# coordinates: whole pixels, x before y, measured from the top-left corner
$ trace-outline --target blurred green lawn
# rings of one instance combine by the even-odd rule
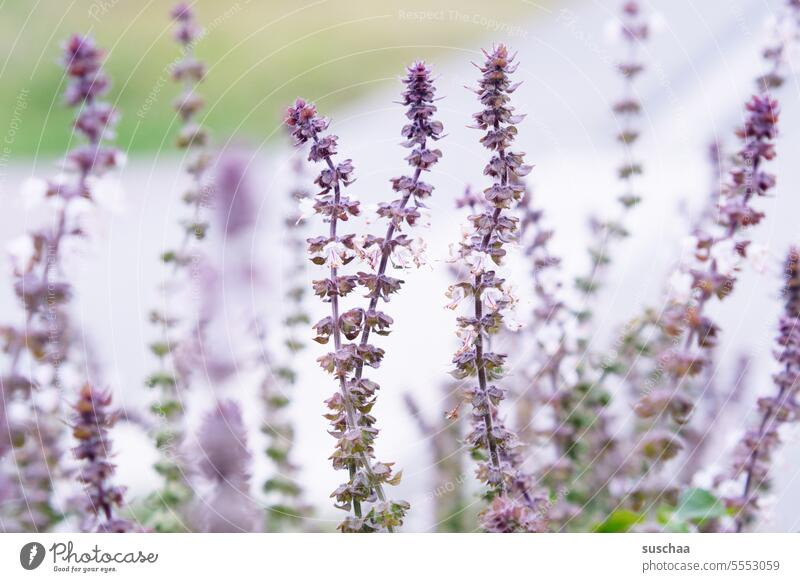
[[[217,136],[239,135],[261,140],[278,134],[279,120],[284,106],[300,94],[318,100],[324,111],[382,84],[395,82],[404,64],[416,58],[432,59],[459,47],[473,47],[480,41],[491,42],[496,27],[527,26],[531,19],[541,15],[551,0],[298,0],[200,0],[194,3],[207,33],[196,49],[211,69],[201,90],[208,103],[206,123]],[[73,31],[92,33],[109,51],[107,67],[115,82],[110,95],[123,115],[119,128],[119,143],[131,152],[150,151],[171,146],[174,118],[171,105],[176,93],[165,69],[178,55],[167,14],[173,3],[158,0],[0,0],[0,131],[6,135],[4,158],[61,153],[69,142],[71,113],[61,107],[62,71],[57,62],[60,43]]]

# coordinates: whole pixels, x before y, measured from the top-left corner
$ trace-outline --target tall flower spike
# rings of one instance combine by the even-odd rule
[[[667,306],[659,323],[664,334],[672,340],[658,358],[666,385],[662,387],[654,387],[641,395],[634,409],[640,418],[651,419],[651,426],[640,442],[640,452],[649,463],[657,465],[677,456],[684,447],[683,434],[695,406],[690,388],[707,364],[708,355],[717,343],[718,327],[705,310],[711,301],[725,299],[733,292],[742,259],[746,258],[751,242],[747,236],[747,230],[761,221],[764,215],[751,205],[754,198],[766,196],[775,185],[775,177],[763,170],[763,164],[775,157],[773,141],[777,134],[779,104],[769,96],[753,96],[745,105],[746,115],[744,126],[736,132],[742,143],[728,181],[721,193],[717,226],[712,232],[698,231],[695,236],[694,254],[678,268],[678,273],[686,276],[692,294],[688,297],[678,296],[672,290],[667,298]]]
[[[180,509],[191,496],[191,490],[186,483],[185,469],[181,455],[183,439],[183,393],[191,386],[191,372],[199,366],[197,359],[203,351],[204,324],[198,313],[179,316],[176,311],[181,303],[180,293],[195,281],[195,267],[200,261],[201,251],[196,244],[205,239],[208,226],[204,211],[209,204],[214,189],[207,173],[212,160],[207,148],[208,134],[196,119],[204,103],[195,90],[204,77],[206,67],[194,57],[194,47],[202,32],[195,21],[194,12],[188,4],[180,3],[170,12],[175,24],[174,36],[182,51],[182,58],[172,69],[172,78],[183,86],[183,91],[173,105],[182,122],[177,139],[177,146],[187,151],[185,170],[190,179],[190,186],[182,198],[190,215],[180,223],[181,235],[178,247],[164,251],[161,257],[170,272],[162,287],[164,307],[151,311],[151,320],[159,329],[162,336],[149,347],[158,360],[160,368],[146,379],[146,384],[158,392],[151,410],[159,418],[155,440],[161,456],[155,467],[164,480],[164,487],[153,495],[149,503],[154,508],[148,522],[156,531],[183,531],[186,526],[180,520]]]
[[[718,327],[705,313],[706,305],[713,299],[721,300],[732,293],[741,260],[746,257],[750,241],[746,236],[747,229],[758,224],[765,215],[751,206],[754,197],[766,196],[775,184],[775,177],[763,170],[763,164],[775,157],[773,141],[777,134],[778,103],[768,95],[753,97],[745,106],[747,114],[744,125],[737,133],[742,143],[736,164],[730,173],[730,180],[723,190],[720,202],[717,232],[697,232],[695,236],[695,251],[690,265],[682,265],[681,270],[690,277],[692,293],[690,300],[670,299],[661,324],[668,335],[682,341],[683,347],[668,349],[660,359],[669,378],[679,387],[702,370],[706,362],[706,352],[716,345]],[[693,406],[679,388],[661,398],[662,391],[653,391],[640,397],[636,410],[641,418],[659,418],[670,417],[679,427],[687,422]],[[652,449],[663,448],[665,452],[677,452],[680,447],[679,439]],[[658,454],[654,459],[661,460],[662,455]]]
[[[384,475],[391,470],[389,466],[381,473],[376,473],[373,467],[371,441],[374,436],[373,430],[365,428],[365,399],[370,398],[371,393],[362,391],[356,392],[350,378],[358,358],[369,358],[370,365],[377,365],[383,355],[383,350],[359,353],[355,344],[345,344],[342,340],[345,317],[340,315],[340,301],[355,290],[359,279],[354,275],[339,275],[339,269],[354,260],[353,234],[342,235],[338,230],[339,222],[361,214],[359,202],[342,194],[342,189],[352,182],[353,165],[349,159],[335,164],[334,157],[338,152],[338,136],[323,133],[328,129],[328,120],[318,114],[314,105],[299,98],[287,111],[286,122],[298,147],[311,141],[308,157],[309,161],[322,164],[323,168],[314,182],[319,188],[313,210],[330,225],[328,235],[308,239],[308,249],[312,263],[328,266],[330,277],[313,281],[314,293],[324,302],[331,305],[331,315],[315,326],[319,343],[325,343],[333,337],[334,350],[318,359],[320,366],[337,380],[340,389],[326,402],[331,412],[326,416],[333,426],[331,433],[337,440],[336,449],[331,457],[334,469],[347,469],[351,478],[332,493],[337,507],[354,513],[339,525],[343,531],[365,531],[371,529],[393,529],[393,525],[382,526],[372,519],[376,515],[373,508],[365,515],[362,511],[362,502],[385,501],[383,490]]]
[[[261,386],[261,396],[265,411],[262,432],[267,435],[269,443],[264,452],[275,469],[263,484],[263,491],[269,496],[267,527],[269,531],[284,531],[288,528],[307,525],[303,522],[313,511],[303,499],[304,492],[299,478],[298,467],[294,461],[295,429],[287,413],[298,374],[297,354],[307,346],[299,335],[298,329],[306,330],[311,322],[305,303],[307,292],[305,279],[306,267],[305,238],[305,224],[302,207],[311,201],[311,194],[301,185],[306,178],[303,160],[299,158],[293,162],[293,173],[298,185],[289,191],[289,203],[292,210],[287,214],[284,224],[286,229],[285,248],[288,257],[286,270],[284,274],[287,288],[284,298],[288,313],[283,321],[285,335],[284,340],[287,356],[277,367],[272,363],[266,344],[261,351],[264,374]]]
[[[0,335],[8,363],[0,378],[0,407],[16,401],[24,402],[29,416],[21,420],[9,418],[3,410],[0,415],[5,421],[0,429],[0,462],[6,457],[13,445],[19,471],[17,482],[20,506],[12,508],[16,521],[25,529],[37,531],[51,526],[64,516],[51,501],[53,480],[60,477],[62,424],[55,419],[63,417],[59,396],[66,390],[78,389],[63,384],[61,371],[70,366],[77,367],[73,353],[78,348],[70,343],[74,334],[65,308],[72,294],[72,286],[62,265],[62,252],[66,242],[79,239],[85,231],[80,214],[74,209],[87,201],[93,202],[98,180],[121,163],[122,155],[106,142],[113,137],[118,116],[112,107],[102,100],[111,84],[102,67],[105,54],[90,37],[74,35],[63,45],[61,63],[66,70],[67,81],[64,102],[78,111],[72,126],[80,144],[67,153],[65,161],[66,179],[52,180],[32,180],[27,186],[52,202],[53,214],[47,227],[33,230],[17,241],[29,250],[26,260],[14,262],[14,291],[24,311],[23,322],[0,328]],[[42,406],[54,394],[55,406]],[[50,378],[45,383],[37,382],[41,377]]]
[[[626,475],[627,482],[614,487],[626,497],[618,502],[652,507],[659,497],[675,498],[677,479],[669,477],[652,487],[644,485],[656,477],[651,471],[668,459],[677,456],[685,446],[683,435],[695,408],[694,395],[699,373],[708,366],[710,351],[716,343],[718,327],[705,312],[705,306],[715,298],[722,300],[733,291],[737,274],[750,249],[747,231],[762,220],[764,214],[751,206],[752,199],[768,194],[774,185],[774,177],[762,169],[763,163],[775,157],[772,141],[777,133],[778,103],[767,93],[753,98],[745,104],[745,124],[737,133],[742,145],[729,164],[724,164],[729,178],[723,183],[712,185],[712,194],[718,198],[711,225],[700,221],[692,237],[694,247],[670,275],[663,313],[649,310],[644,320],[656,328],[645,350],[637,350],[638,368],[650,368],[643,371],[632,369],[630,362],[620,367],[632,392],[636,394],[635,412],[644,419],[636,439],[639,453],[630,455],[630,462],[617,473]],[[770,57],[776,53],[775,46],[783,47],[776,51],[782,55],[796,44],[800,10],[800,2],[788,0],[782,21],[791,31],[778,27],[772,48],[763,51],[769,75],[782,75],[783,64]],[[756,84],[763,91],[762,75]],[[779,82],[770,82],[768,88],[780,86]],[[643,383],[632,380],[643,377]]]
[[[111,396],[87,384],[81,389],[77,402],[73,406],[72,426],[73,434],[78,443],[73,451],[76,458],[81,464],[78,480],[84,484],[86,495],[85,509],[89,517],[83,524],[84,531],[94,531],[102,533],[124,533],[135,529],[132,523],[118,516],[118,510],[124,506],[123,489],[112,484],[111,479],[115,467],[109,460],[112,455],[108,430],[115,424],[117,416],[111,409]]]
[[[758,398],[758,410],[761,418],[756,426],[746,431],[735,451],[731,478],[743,481],[741,495],[727,497],[726,503],[734,512],[735,531],[740,532],[755,521],[758,515],[760,494],[770,489],[773,477],[771,469],[772,455],[781,442],[779,433],[782,426],[797,422],[800,417],[800,403],[797,398],[800,391],[800,249],[795,247],[790,250],[785,262],[784,274],[785,280],[784,294],[785,308],[778,325],[779,333],[776,339],[775,359],[783,368],[774,375],[775,394]]]
[[[486,204],[482,211],[469,217],[472,230],[461,242],[454,259],[467,267],[468,277],[457,282],[449,291],[452,308],[465,299],[470,305],[470,313],[458,318],[458,336],[463,344],[452,359],[455,367],[452,373],[457,380],[476,379],[478,385],[468,385],[464,390],[464,399],[470,402],[472,426],[466,440],[478,462],[477,476],[486,486],[486,495],[491,504],[481,515],[482,526],[489,531],[541,531],[544,527],[542,500],[533,495],[531,478],[523,471],[517,436],[503,425],[498,409],[505,396],[505,389],[490,383],[503,377],[506,355],[487,350],[489,340],[507,321],[507,312],[516,302],[504,279],[499,277],[493,266],[499,265],[506,254],[505,246],[514,240],[519,219],[508,215],[511,208],[519,200],[524,189],[513,177],[520,178],[532,171],[524,162],[524,154],[510,150],[517,133],[516,125],[523,119],[510,104],[510,97],[517,87],[509,78],[518,66],[505,45],[498,45],[490,52],[484,51],[485,62],[478,67],[482,74],[475,91],[484,109],[473,115],[474,127],[485,132],[480,141],[493,154],[483,172],[494,181],[483,193]]]
[[[352,237],[336,238],[334,218],[319,202],[314,208],[333,222],[329,239],[311,239],[309,249],[315,262],[331,264],[331,283],[336,279],[336,264],[349,262],[356,255],[368,264],[372,272],[359,272],[353,282],[365,288],[369,301],[366,308],[354,308],[339,315],[337,301],[332,315],[315,324],[318,342],[326,344],[333,335],[336,352],[321,359],[324,368],[339,360],[331,369],[340,379],[345,399],[335,398],[328,401],[335,433],[344,430],[358,436],[354,442],[340,440],[334,464],[354,453],[363,451],[368,463],[362,463],[367,470],[366,479],[359,477],[357,468],[350,462],[350,482],[339,487],[334,495],[340,508],[353,508],[354,515],[339,526],[344,531],[390,530],[401,523],[409,504],[403,501],[388,501],[383,498],[382,483],[399,483],[400,473],[392,475],[391,464],[378,463],[379,473],[369,467],[376,431],[374,418],[370,414],[379,385],[363,377],[364,365],[378,367],[384,351],[369,343],[371,333],[387,335],[393,322],[391,317],[378,309],[379,303],[399,291],[402,281],[386,274],[389,263],[404,268],[423,263],[424,244],[402,233],[403,229],[416,226],[424,210],[423,201],[431,195],[433,186],[421,180],[423,172],[427,172],[441,158],[441,150],[430,148],[430,142],[440,139],[443,128],[441,123],[433,119],[436,109],[434,102],[435,89],[429,67],[420,61],[408,67],[402,97],[409,123],[402,128],[403,146],[412,150],[406,159],[414,170],[412,174],[391,179],[393,190],[401,196],[392,202],[379,204],[378,215],[388,223],[386,233],[382,238],[369,235],[357,240]],[[365,513],[360,505],[375,495],[381,502]],[[298,141],[303,141],[303,134],[299,134],[290,115],[290,124]],[[342,346],[341,335],[356,342]],[[321,142],[316,139],[309,159],[315,160],[314,148]],[[326,182],[324,170],[317,183],[323,186]],[[348,176],[353,168],[345,161]],[[347,411],[351,397],[353,412]],[[333,170],[332,162],[328,161],[329,169]]]
[[[590,223],[592,240],[589,250],[591,264],[588,274],[576,278],[576,287],[584,296],[584,305],[579,315],[584,324],[593,317],[591,302],[604,284],[611,261],[608,247],[611,243],[629,236],[625,223],[630,210],[639,204],[641,199],[637,186],[637,177],[643,173],[642,163],[637,159],[636,145],[641,134],[639,125],[643,107],[637,96],[636,81],[645,69],[640,56],[642,44],[648,40],[650,28],[638,1],[626,0],[621,6],[621,35],[627,46],[628,54],[616,67],[623,81],[623,94],[614,104],[612,109],[618,129],[615,138],[622,146],[623,158],[617,170],[622,190],[618,198],[620,205],[619,214],[616,218],[603,220],[594,217]]]
[[[550,378],[557,380],[548,403],[553,410],[555,432],[551,441],[555,446],[555,463],[545,469],[549,472],[548,481],[555,491],[569,489],[575,505],[557,513],[568,520],[559,527],[564,527],[578,517],[587,521],[593,519],[588,508],[598,508],[597,499],[605,494],[609,469],[603,465],[613,459],[617,445],[611,433],[608,406],[611,396],[604,383],[609,370],[601,367],[596,371],[591,365],[601,359],[590,347],[590,327],[599,290],[605,285],[611,263],[610,246],[629,236],[626,223],[631,210],[641,202],[637,179],[643,172],[643,165],[637,158],[636,145],[640,138],[640,120],[644,108],[637,96],[636,82],[645,69],[641,56],[641,48],[650,36],[650,25],[638,1],[626,0],[621,5],[620,34],[627,48],[627,56],[615,66],[623,81],[623,93],[611,108],[618,128],[614,139],[622,146],[622,160],[617,170],[621,188],[618,213],[615,218],[603,219],[593,217],[590,222],[589,271],[575,280],[575,288],[584,299],[579,309],[570,311],[574,319],[570,323],[571,337],[563,336],[560,342],[561,360],[570,356],[569,351],[578,357],[567,366],[556,360],[555,372],[549,371]],[[578,473],[585,476],[580,484],[573,482]],[[575,507],[584,507],[580,516],[575,515]]]

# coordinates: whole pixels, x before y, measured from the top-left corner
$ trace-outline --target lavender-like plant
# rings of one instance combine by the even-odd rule
[[[615,139],[622,145],[624,157],[617,171],[622,187],[622,192],[619,197],[620,213],[616,219],[602,220],[594,217],[591,222],[592,240],[589,250],[591,264],[589,273],[576,279],[576,288],[584,294],[584,304],[579,315],[582,322],[586,323],[594,316],[590,302],[603,285],[611,262],[608,246],[614,241],[628,237],[628,232],[625,222],[630,210],[640,203],[641,196],[637,188],[636,178],[643,173],[642,162],[637,159],[636,145],[640,137],[639,119],[642,113],[642,104],[637,96],[636,81],[645,68],[640,55],[642,44],[649,38],[650,26],[638,1],[627,0],[622,4],[620,33],[627,46],[628,54],[616,67],[624,82],[623,95],[613,104],[613,112],[619,128]]]
[[[760,397],[757,404],[761,419],[755,427],[745,431],[734,453],[734,460],[730,478],[742,482],[741,495],[726,497],[726,505],[734,511],[735,532],[741,532],[755,521],[758,515],[760,494],[770,489],[772,484],[771,462],[774,451],[780,444],[780,428],[800,418],[800,403],[797,399],[800,388],[800,248],[793,247],[789,252],[785,262],[784,273],[785,282],[784,293],[785,308],[778,325],[779,333],[776,339],[777,347],[774,357],[783,368],[773,376],[776,391],[773,395]]]
[[[610,457],[616,447],[606,417],[610,395],[604,384],[606,372],[595,373],[597,356],[590,351],[588,332],[594,309],[592,303],[603,284],[611,262],[609,245],[628,236],[625,221],[630,210],[641,201],[634,179],[642,173],[642,164],[635,158],[634,147],[640,136],[637,120],[643,108],[636,95],[635,82],[644,68],[639,55],[641,44],[649,37],[649,26],[637,1],[627,1],[622,4],[620,32],[628,47],[628,56],[616,66],[624,81],[624,95],[614,104],[613,112],[620,121],[616,139],[624,148],[625,158],[618,172],[624,190],[619,197],[620,213],[616,219],[592,221],[592,241],[589,248],[590,271],[576,279],[575,286],[584,299],[579,309],[570,308],[562,298],[561,285],[554,273],[561,260],[548,249],[553,232],[542,225],[543,210],[526,201],[522,223],[526,253],[531,258],[535,304],[532,320],[526,331],[533,339],[536,349],[531,358],[532,364],[526,372],[526,384],[518,402],[521,427],[529,426],[538,405],[549,411],[550,429],[545,442],[551,450],[552,461],[540,464],[539,479],[550,487],[552,496],[558,500],[550,512],[551,524],[561,529],[575,518],[580,506],[584,517],[589,518],[596,503],[588,503],[589,498],[597,495],[605,484],[596,482],[584,469],[591,464],[592,470]],[[524,430],[528,439],[537,437],[536,431]],[[579,473],[585,477],[580,484],[574,479]],[[569,498],[560,493],[569,490]]]
[[[179,517],[179,508],[191,497],[191,489],[187,486],[180,456],[183,439],[183,391],[189,388],[204,330],[202,321],[181,319],[178,314],[174,313],[177,287],[196,278],[195,267],[199,262],[198,251],[193,244],[205,238],[208,226],[202,212],[208,204],[212,189],[206,175],[212,159],[206,148],[208,137],[206,130],[195,120],[203,105],[203,100],[196,92],[196,87],[204,78],[205,66],[194,57],[194,46],[201,33],[190,5],[181,2],[170,12],[175,24],[174,36],[182,49],[182,58],[172,69],[173,78],[183,85],[183,92],[175,103],[175,110],[183,122],[177,140],[178,147],[187,150],[187,162],[184,168],[192,181],[183,199],[191,216],[180,224],[183,232],[178,249],[164,251],[162,261],[172,266],[170,277],[164,284],[165,308],[151,311],[151,319],[160,329],[163,337],[149,346],[159,362],[159,369],[148,377],[146,385],[159,391],[152,409],[161,421],[156,436],[156,444],[162,456],[155,468],[164,480],[164,487],[150,499],[154,510],[149,520],[152,527],[160,531],[176,531],[186,528]]]
[[[0,430],[6,438],[0,437],[0,461],[8,454],[11,444],[16,445],[15,460],[18,467],[19,496],[23,500],[16,520],[26,528],[38,531],[59,521],[63,514],[50,501],[53,479],[61,475],[61,424],[54,419],[61,416],[60,400],[63,389],[59,372],[69,361],[70,327],[65,308],[73,290],[62,264],[62,250],[67,240],[81,238],[84,234],[79,207],[95,200],[94,194],[99,178],[122,163],[122,154],[105,142],[113,137],[118,116],[112,107],[101,99],[109,89],[110,83],[102,68],[104,54],[90,37],[75,35],[63,47],[62,63],[68,76],[64,102],[78,111],[74,124],[75,132],[86,141],[72,149],[65,158],[65,177],[48,181],[34,180],[28,184],[29,194],[46,199],[54,209],[51,225],[25,234],[14,246],[25,250],[11,260],[14,267],[14,291],[24,310],[24,324],[20,327],[9,325],[0,330],[9,367],[0,378],[2,406],[17,400],[25,402],[30,414],[23,420],[8,418],[4,410],[0,415],[5,422]],[[54,393],[56,403],[53,407],[41,404],[45,392]],[[37,379],[49,377],[45,386]]]
[[[705,219],[698,222],[693,239],[695,251],[688,261],[679,265],[671,279],[666,312],[659,324],[670,345],[661,354],[660,369],[673,379],[696,375],[706,364],[709,351],[716,343],[717,325],[703,314],[706,303],[713,298],[723,299],[732,292],[741,259],[746,257],[751,243],[743,236],[746,229],[759,223],[764,215],[750,206],[753,196],[765,196],[775,186],[775,177],[760,168],[763,163],[772,159],[775,154],[772,141],[777,134],[778,104],[766,93],[751,99],[745,106],[747,116],[743,127],[736,133],[743,145],[732,161],[728,183],[720,185],[720,191],[716,192],[717,206],[716,224],[711,224],[712,213],[704,213]],[[767,92],[783,85],[786,53],[800,30],[800,3],[795,0],[787,0],[782,18],[784,25],[790,27],[792,35],[777,30],[775,42],[763,50],[763,56],[769,66],[767,72],[756,79],[757,90]],[[649,390],[640,397],[636,412],[646,419],[665,412],[687,418],[694,406],[679,392],[666,390]],[[676,349],[684,332],[688,332],[683,350]],[[688,353],[694,341],[703,352],[695,354]],[[676,448],[668,446],[675,454]]]
[[[618,482],[613,488],[626,493],[620,501],[639,510],[663,500],[669,505],[677,503],[679,484],[677,479],[661,480],[650,469],[675,456],[684,448],[684,437],[693,435],[687,423],[695,408],[694,401],[698,374],[709,367],[718,329],[703,309],[712,298],[723,299],[732,292],[739,263],[754,249],[745,235],[746,228],[759,222],[764,215],[750,206],[752,195],[763,195],[774,186],[774,177],[760,169],[760,165],[774,155],[770,138],[776,133],[777,105],[767,94],[748,102],[745,127],[736,134],[745,143],[729,165],[730,178],[726,184],[716,180],[712,186],[713,212],[705,212],[697,222],[694,235],[694,253],[679,265],[670,278],[664,314],[649,308],[633,327],[637,332],[626,337],[632,340],[613,367],[625,374],[624,380],[638,396],[634,411],[648,423],[638,428],[638,454],[630,454],[626,465],[615,470]],[[785,54],[796,40],[800,13],[800,4],[793,0],[788,0],[772,45],[763,52],[769,71],[756,80],[759,92],[782,86],[786,67]]]
[[[281,531],[307,517],[312,511],[303,498],[303,489],[299,479],[298,468],[292,457],[295,438],[294,426],[285,413],[291,402],[291,391],[297,380],[297,373],[295,356],[307,346],[298,333],[299,328],[307,328],[311,321],[305,306],[306,286],[304,276],[306,271],[305,262],[304,218],[298,207],[310,201],[311,194],[299,184],[306,178],[302,159],[298,158],[293,162],[293,172],[298,184],[290,192],[289,200],[292,210],[287,216],[284,224],[287,231],[285,246],[289,259],[285,277],[287,284],[285,300],[289,310],[283,322],[285,333],[284,344],[289,355],[279,366],[274,366],[265,346],[262,355],[264,374],[261,386],[261,397],[264,404],[265,412],[262,430],[270,440],[265,453],[276,469],[263,484],[263,490],[270,498],[267,517],[267,528],[271,531]]]
[[[448,293],[453,309],[465,298],[472,305],[470,314],[458,318],[458,335],[462,344],[452,360],[456,367],[451,374],[457,379],[477,378],[477,384],[464,388],[464,397],[472,406],[472,428],[466,439],[478,463],[477,479],[486,484],[486,495],[491,504],[481,515],[482,526],[489,531],[541,531],[544,526],[541,500],[534,495],[532,479],[523,471],[517,436],[505,427],[499,413],[499,406],[505,397],[505,389],[490,383],[503,377],[506,355],[489,351],[487,341],[505,324],[517,328],[506,312],[517,303],[506,283],[491,266],[500,264],[506,253],[505,246],[514,240],[519,220],[508,214],[514,203],[518,202],[524,189],[512,176],[520,178],[532,171],[524,162],[524,154],[510,150],[517,133],[516,125],[523,119],[510,104],[510,97],[517,87],[510,78],[517,66],[507,47],[501,43],[490,52],[484,51],[485,62],[477,67],[483,73],[475,90],[484,109],[473,115],[474,127],[485,132],[480,142],[493,154],[483,172],[492,178],[493,184],[484,191],[485,209],[468,217],[472,227],[461,242],[454,258],[469,267],[470,276],[451,286]]]
[[[393,319],[377,309],[379,301],[386,301],[401,288],[402,280],[385,275],[389,260],[402,267],[421,263],[423,246],[400,232],[404,224],[413,227],[420,217],[420,202],[429,196],[434,188],[419,178],[441,158],[441,151],[429,148],[429,141],[438,139],[442,131],[442,124],[431,119],[437,108],[433,104],[435,91],[428,66],[420,62],[409,67],[403,97],[410,123],[403,127],[404,146],[413,149],[407,159],[415,174],[392,179],[393,189],[401,195],[399,199],[379,206],[378,215],[389,222],[384,238],[368,235],[362,239],[337,233],[338,222],[360,214],[359,203],[341,194],[341,188],[350,184],[353,168],[350,160],[334,165],[338,137],[320,134],[328,128],[328,121],[318,116],[314,107],[300,99],[289,111],[287,121],[298,146],[312,140],[309,160],[326,164],[315,183],[322,188],[313,209],[330,223],[329,235],[308,240],[313,262],[330,266],[330,278],[313,282],[315,293],[331,305],[331,315],[315,323],[316,341],[325,344],[333,337],[335,350],[319,359],[320,365],[339,380],[341,390],[327,401],[333,434],[338,440],[333,459],[334,469],[348,469],[351,478],[334,492],[337,506],[353,513],[340,524],[341,531],[392,531],[401,524],[408,507],[407,502],[387,500],[383,490],[384,484],[398,484],[401,473],[393,474],[392,463],[373,463],[373,444],[377,431],[374,417],[370,415],[378,384],[363,377],[364,366],[378,367],[385,352],[369,343],[370,332],[386,336]],[[356,308],[340,313],[339,298],[346,296],[359,285],[367,289],[368,309]],[[338,269],[357,256],[367,261],[373,272],[360,272],[356,275],[339,275]],[[366,512],[361,505],[376,502]],[[358,342],[343,343],[342,336]],[[415,204],[408,206],[413,197]]]
[[[84,531],[94,531],[102,533],[123,533],[131,531],[135,528],[132,523],[118,515],[118,510],[124,506],[124,489],[110,483],[115,467],[109,460],[111,456],[111,441],[107,432],[116,422],[117,414],[110,409],[111,403],[111,394],[102,392],[87,383],[81,390],[77,402],[73,405],[72,428],[74,438],[79,442],[73,450],[76,459],[82,463],[77,479],[84,484],[87,497],[84,506],[87,516],[82,527]]]
[[[775,177],[763,169],[763,164],[775,157],[773,141],[777,133],[778,103],[767,95],[753,97],[746,105],[747,116],[743,126],[737,133],[742,143],[728,182],[721,193],[717,232],[698,232],[695,237],[695,251],[691,261],[680,266],[679,271],[686,279],[691,295],[687,297],[670,296],[660,324],[664,334],[675,341],[658,357],[669,385],[642,394],[634,409],[640,417],[653,420],[654,426],[642,439],[640,450],[644,457],[656,465],[676,456],[684,446],[680,435],[694,408],[694,400],[691,390],[692,381],[706,366],[708,353],[717,343],[718,326],[707,314],[706,308],[713,299],[724,300],[733,290],[741,259],[747,256],[750,241],[746,235],[747,229],[759,223],[765,215],[751,206],[754,197],[765,196],[774,187]]]
[[[536,478],[550,489],[552,498],[556,498],[556,502],[548,512],[549,525],[558,527],[575,514],[575,507],[558,491],[564,491],[565,485],[574,474],[574,429],[566,421],[569,411],[563,408],[571,402],[565,392],[571,390],[574,380],[569,371],[575,367],[577,324],[561,293],[562,287],[557,273],[562,260],[549,247],[555,231],[545,225],[544,210],[535,205],[534,194],[527,186],[521,204],[520,240],[531,269],[534,305],[529,322],[521,332],[523,338],[519,350],[529,343],[534,352],[529,357],[532,363],[522,371],[516,406],[518,429],[524,441],[548,448],[549,460],[540,463]],[[543,409],[549,412],[549,425],[545,429],[534,425],[534,416]],[[573,490],[577,484],[569,483]]]

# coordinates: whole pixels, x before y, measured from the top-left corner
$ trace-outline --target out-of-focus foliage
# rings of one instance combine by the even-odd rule
[[[202,91],[208,103],[203,124],[219,135],[239,134],[269,138],[280,134],[280,118],[285,106],[299,94],[312,98],[326,111],[373,88],[396,83],[397,72],[414,59],[449,53],[463,60],[462,47],[496,33],[498,26],[517,26],[542,10],[522,0],[499,0],[487,6],[480,0],[380,0],[236,0],[229,2],[201,0],[192,3],[207,33],[196,45],[197,56],[209,63],[209,76]],[[109,50],[107,68],[115,83],[110,96],[125,113],[119,127],[119,145],[130,152],[169,149],[177,122],[171,103],[175,95],[167,69],[178,57],[167,18],[170,3],[154,1],[138,2],[118,0],[8,0],[0,5],[0,128],[8,128],[16,108],[20,127],[11,148],[11,156],[63,153],[69,141],[69,112],[60,107],[54,88],[63,84],[63,72],[53,61],[59,42],[74,30],[90,33]]]

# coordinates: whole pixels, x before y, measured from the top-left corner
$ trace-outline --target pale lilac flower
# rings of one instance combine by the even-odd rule
[[[510,150],[517,132],[515,127],[525,116],[515,114],[509,98],[517,87],[510,77],[516,69],[515,58],[503,44],[488,52],[484,51],[485,62],[478,66],[482,74],[476,91],[484,109],[474,115],[474,127],[485,132],[480,142],[492,153],[484,172],[493,182],[484,192],[484,210],[470,216],[471,230],[461,241],[457,256],[469,269],[471,277],[462,279],[450,288],[451,307],[455,308],[463,298],[473,298],[469,314],[458,318],[458,334],[463,343],[453,358],[454,369],[451,373],[458,380],[478,383],[463,387],[463,398],[471,406],[471,430],[465,439],[477,461],[477,477],[486,487],[485,495],[492,503],[481,513],[481,524],[488,531],[543,531],[546,520],[539,513],[539,498],[531,478],[523,469],[523,460],[516,435],[505,427],[499,415],[499,406],[505,397],[505,390],[491,383],[504,376],[507,355],[490,351],[488,341],[503,324],[507,311],[516,301],[508,286],[495,270],[506,254],[505,246],[514,240],[519,221],[508,212],[521,196],[523,189],[516,180],[532,170],[524,161],[524,154]],[[488,255],[492,262],[480,260]]]
[[[746,431],[735,451],[731,478],[744,480],[742,488],[725,499],[728,507],[734,510],[735,530],[740,533],[757,518],[759,511],[763,511],[762,495],[771,489],[773,477],[772,459],[781,442],[780,429],[788,423],[796,422],[800,417],[800,402],[797,397],[800,392],[800,249],[791,248],[784,265],[785,286],[784,291],[785,310],[780,320],[775,357],[782,367],[773,377],[775,388],[774,395],[760,397],[758,401],[759,421],[754,427]]]

